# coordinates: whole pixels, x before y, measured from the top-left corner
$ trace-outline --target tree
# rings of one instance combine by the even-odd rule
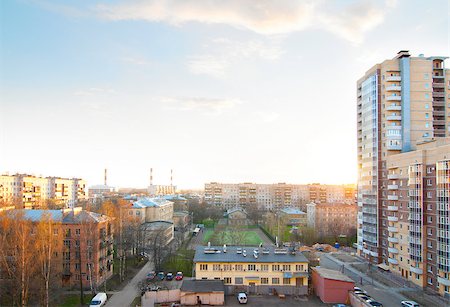
[[[57,284],[57,267],[62,265],[61,264],[58,257],[61,257],[62,247],[62,229],[60,224],[55,223],[49,214],[44,214],[36,226],[36,251],[37,249],[36,261],[38,264],[38,270],[43,281],[41,288],[43,295],[43,299],[41,303],[44,306],[49,306],[49,290],[51,285],[56,286]]]

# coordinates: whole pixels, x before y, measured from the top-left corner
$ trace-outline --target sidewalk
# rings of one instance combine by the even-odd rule
[[[149,260],[142,268],[133,278],[122,290],[115,293],[107,302],[106,306],[116,307],[117,306],[121,306],[126,307],[130,305],[136,297],[140,295],[140,290],[138,286],[141,281],[145,279],[148,272],[152,271],[153,263]]]

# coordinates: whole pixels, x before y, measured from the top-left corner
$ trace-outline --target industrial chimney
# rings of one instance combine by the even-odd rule
[[[104,172],[104,185],[107,186],[107,170],[105,167]]]

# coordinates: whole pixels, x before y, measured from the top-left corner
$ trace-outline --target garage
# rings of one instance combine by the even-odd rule
[[[192,306],[201,304],[206,305],[224,305],[225,297],[225,288],[222,280],[184,280],[181,288],[181,292],[180,303],[183,305]]]

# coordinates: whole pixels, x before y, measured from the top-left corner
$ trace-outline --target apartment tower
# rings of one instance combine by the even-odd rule
[[[424,257],[424,220],[428,217],[424,213],[424,190],[417,186],[422,184],[423,168],[426,164],[436,170],[447,164],[450,154],[431,154],[428,160],[413,159],[405,153],[425,154],[433,147],[433,152],[445,153],[448,148],[443,138],[450,135],[450,121],[448,100],[450,72],[444,68],[445,57],[425,57],[421,55],[412,58],[408,51],[400,51],[397,56],[374,66],[357,82],[358,178],[358,253],[374,263],[388,263],[394,271],[424,287],[429,285],[423,275]],[[437,173],[425,191],[437,199],[438,188]],[[426,213],[439,215],[438,207],[434,206]],[[393,167],[404,166],[402,172],[395,172]],[[448,227],[442,238],[449,241]],[[405,266],[399,270],[396,266],[404,260]],[[389,166],[388,162],[395,159],[396,163]],[[404,253],[400,260],[399,253]],[[403,222],[399,228],[399,221]]]

